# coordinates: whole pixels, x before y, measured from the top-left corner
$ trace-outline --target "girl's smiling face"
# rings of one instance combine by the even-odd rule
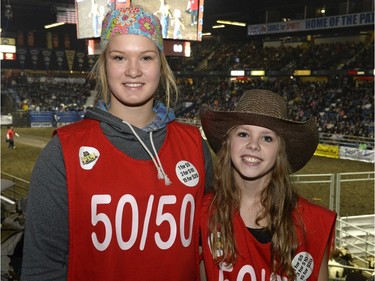
[[[106,54],[106,61],[107,79],[111,93],[111,103],[110,108],[112,113],[116,115],[116,110],[120,111],[125,107],[141,107],[145,105],[149,105],[153,103],[154,96],[158,88],[161,74],[161,62],[158,48],[151,40],[143,36],[137,35],[118,35],[110,40]]]
[[[259,179],[270,173],[275,163],[279,148],[279,137],[272,130],[262,127],[250,125],[241,125],[231,130],[229,138],[230,140],[230,150],[232,162],[236,171],[242,178],[253,179]]]

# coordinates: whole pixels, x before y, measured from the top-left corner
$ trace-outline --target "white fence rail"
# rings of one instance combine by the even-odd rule
[[[329,188],[329,209],[334,210],[335,204],[334,205],[334,200],[335,190],[334,192],[335,184],[335,175],[333,174],[295,174],[297,175],[292,175],[292,177],[293,183],[298,184],[328,184]]]
[[[357,172],[355,173],[339,173],[337,174],[336,183],[336,194],[335,199],[336,203],[335,206],[335,210],[337,213],[339,217],[340,215],[340,209],[342,185],[347,182],[357,182],[370,181],[374,181],[375,172]]]
[[[336,211],[338,215],[336,227],[336,243],[337,247],[345,247],[357,258],[365,261],[369,257],[374,258],[375,244],[375,234],[374,225],[375,215],[371,214],[363,216],[354,216],[340,217],[340,211],[341,193],[342,185],[348,182],[374,181],[375,172],[361,172],[357,173],[320,174],[297,174],[292,176],[293,183],[299,184],[312,184],[327,185],[329,192],[329,208]],[[28,182],[5,173],[1,172],[2,176],[14,182],[14,186],[2,192],[1,196],[14,201],[20,200],[19,196],[25,197],[27,193],[27,188]],[[4,203],[5,199],[1,198]]]
[[[375,215],[368,215],[364,216],[356,216],[342,217],[337,219],[336,226],[336,243],[337,247],[344,248],[348,248],[351,254],[362,260],[368,260],[368,258],[374,257],[375,245],[375,236],[374,223]]]

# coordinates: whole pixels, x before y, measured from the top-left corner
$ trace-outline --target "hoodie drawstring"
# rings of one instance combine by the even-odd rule
[[[133,127],[127,122],[123,120],[122,122],[127,125],[128,125],[134,135],[138,140],[149,155],[153,162],[157,170],[158,178],[159,179],[164,179],[165,183],[167,186],[171,184],[171,182],[164,170],[161,163],[160,159],[155,148],[152,136],[152,131],[148,134],[150,134],[150,140],[155,157],[153,155],[142,140],[135,131]]]

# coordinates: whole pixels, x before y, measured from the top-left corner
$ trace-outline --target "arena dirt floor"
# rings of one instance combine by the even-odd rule
[[[309,183],[297,183],[296,186],[301,195],[314,202],[326,207],[333,203],[332,208],[336,210],[336,178],[339,173],[361,173],[370,172],[370,174],[345,175],[345,178],[357,178],[357,180],[351,182],[342,182],[340,188],[340,198],[338,207],[340,216],[346,216],[374,214],[374,164],[349,160],[344,160],[314,156],[306,166],[294,175],[297,180],[297,176],[300,181],[310,181]],[[20,135],[15,141],[16,149],[12,150],[8,149],[7,144],[3,140],[1,148],[1,171],[28,181],[30,177],[33,166],[41,150],[49,140],[52,133],[53,128],[15,128],[16,132]],[[334,181],[333,186],[328,182],[332,175]],[[6,131],[3,127],[1,131],[4,140]],[[311,183],[311,181],[324,181],[322,183]],[[330,188],[334,187],[334,191],[330,195]],[[369,178],[365,180],[358,180],[360,178]]]

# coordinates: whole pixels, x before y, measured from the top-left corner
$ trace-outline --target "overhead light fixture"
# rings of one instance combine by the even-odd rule
[[[56,22],[58,23],[48,24],[50,25],[45,25],[44,28],[47,29],[63,25],[66,23],[64,22]]]
[[[311,74],[311,70],[305,69],[303,70],[294,70],[293,72],[293,76],[310,76]]]
[[[204,32],[206,33],[202,33],[202,36],[209,36],[213,35],[209,32]]]
[[[231,76],[245,76],[245,70],[231,70],[230,73]]]
[[[251,70],[250,73],[251,76],[265,76],[265,71],[263,70]]]
[[[223,25],[215,25],[211,27],[214,29],[224,28],[226,26],[222,24]]]
[[[223,20],[217,20],[216,22],[220,24],[231,25],[245,27],[246,25],[247,24],[242,22],[238,22]]]

